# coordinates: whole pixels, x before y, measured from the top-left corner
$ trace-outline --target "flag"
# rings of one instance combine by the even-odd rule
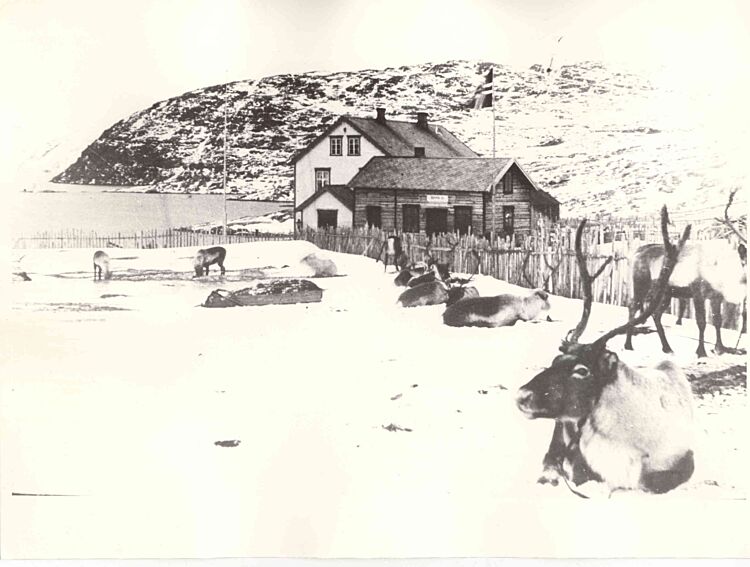
[[[467,107],[473,109],[479,109],[493,107],[493,84],[494,74],[492,68],[485,77],[485,82],[476,89],[473,96],[467,103]]]

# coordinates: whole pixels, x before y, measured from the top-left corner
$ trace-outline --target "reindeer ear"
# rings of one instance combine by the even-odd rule
[[[538,289],[534,291],[534,294],[538,296],[543,300],[547,300],[549,295],[546,291]]]
[[[740,258],[743,263],[746,263],[747,259],[747,249],[745,245],[746,244],[740,243],[738,247],[738,253]]]
[[[605,350],[599,358],[598,361],[598,369],[600,374],[607,377],[611,377],[616,371],[619,360],[618,356],[611,351]]]

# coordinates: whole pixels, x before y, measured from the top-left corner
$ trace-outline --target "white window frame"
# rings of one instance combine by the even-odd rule
[[[361,136],[357,135],[355,136],[347,136],[347,155],[352,156],[361,156]],[[356,150],[354,153],[352,150],[352,143],[356,143]]]
[[[331,156],[343,156],[343,136],[329,136],[329,148]]]
[[[319,191],[330,185],[331,172],[330,168],[315,168],[315,190]],[[320,178],[320,181],[326,181],[323,183],[319,183],[319,177],[322,173],[325,179]]]

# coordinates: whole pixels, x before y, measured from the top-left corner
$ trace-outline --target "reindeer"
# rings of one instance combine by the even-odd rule
[[[704,335],[706,323],[705,301],[710,300],[716,336],[714,352],[720,354],[733,350],[724,346],[721,338],[722,316],[721,310],[722,302],[743,303],[746,293],[746,239],[733,225],[729,219],[728,211],[736,190],[731,193],[725,212],[725,221],[736,233],[741,240],[737,250],[733,250],[728,241],[696,241],[686,244],[682,250],[669,280],[664,303],[654,310],[653,318],[664,353],[673,352],[667,340],[661,321],[661,317],[671,297],[680,297],[678,321],[681,323],[684,301],[692,297],[694,303],[696,320],[699,331],[699,344],[696,352],[699,357],[707,357],[704,342]],[[664,256],[664,246],[657,244],[648,244],[637,248],[633,258],[633,298],[629,312],[629,318],[633,318],[636,312],[643,310],[646,296],[651,287]],[[625,348],[632,351],[632,327],[627,334]]]
[[[387,237],[382,246],[378,256],[378,260],[383,256],[383,252],[385,252],[384,263],[384,272],[387,271],[387,267],[389,264],[388,260],[391,259],[394,266],[399,271],[404,270],[408,264],[408,258],[404,252],[403,249],[401,238],[395,235]]]
[[[468,326],[495,327],[506,326],[513,326],[518,321],[530,321],[538,318],[541,313],[546,312],[550,309],[549,294],[545,289],[534,289],[530,294],[524,297],[511,294],[503,294],[495,296],[483,297],[472,293],[450,304],[442,316],[444,324],[457,327]],[[533,288],[531,280],[526,271],[530,252],[526,256],[523,266],[524,276]],[[545,287],[556,267],[556,266],[544,281]]]
[[[489,327],[514,326],[517,321],[529,321],[537,318],[542,313],[550,309],[547,292],[540,289],[535,289],[528,296],[524,297],[508,294],[484,297],[471,297],[460,300],[447,308],[443,315],[443,324],[456,327],[468,326]]]
[[[198,251],[193,262],[195,273],[194,278],[209,274],[209,266],[215,263],[220,267],[221,275],[225,274],[225,269],[223,263],[226,256],[226,249],[223,247],[218,246],[199,250]]]
[[[678,367],[667,361],[651,369],[634,369],[621,362],[615,353],[605,348],[608,341],[640,324],[659,308],[667,294],[668,281],[690,232],[688,225],[676,247],[670,244],[667,230],[668,214],[665,206],[662,210],[662,231],[666,256],[655,285],[651,289],[647,308],[626,323],[606,333],[590,344],[580,344],[578,340],[586,327],[591,310],[593,277],[589,275],[581,249],[581,237],[586,221],[581,221],[576,234],[576,256],[583,283],[584,299],[582,316],[577,326],[568,333],[560,349],[563,354],[557,356],[549,367],[519,389],[516,401],[518,407],[528,418],[548,418],[556,421],[551,445],[544,459],[544,472],[538,482],[556,484],[561,477],[577,495],[587,497],[570,486],[598,480],[611,492],[620,489],[638,489],[655,493],[668,492],[690,479],[694,470],[692,393],[688,381]]]
[[[478,272],[480,265],[480,258],[478,253],[474,248],[470,252],[476,261],[476,265],[474,271],[468,279],[462,279],[454,277],[449,279],[446,283],[450,285],[448,292],[448,299],[445,305],[450,306],[463,299],[479,297],[479,293],[475,286],[467,286]]]
[[[541,255],[547,268],[548,272],[543,281],[541,288],[545,291],[550,292],[549,286],[549,282],[551,278],[555,273],[561,264],[564,257],[561,255],[557,263],[553,266],[550,265],[546,254],[542,253]],[[532,253],[530,249],[523,260],[522,271],[524,278],[528,284],[529,288],[533,289],[540,286],[535,286],[530,276],[527,271],[528,263]],[[611,261],[611,257],[607,262]]]
[[[693,298],[696,320],[699,331],[699,344],[696,352],[699,357],[707,357],[704,340],[706,322],[705,301],[710,300],[716,333],[715,352],[719,354],[729,351],[721,339],[722,315],[721,310],[722,302],[742,303],[745,295],[746,275],[739,255],[732,250],[730,244],[724,241],[695,241],[685,245],[668,285],[665,303],[655,310],[653,317],[664,353],[673,352],[667,340],[661,321],[661,317],[671,297],[677,297],[683,300]],[[664,248],[658,244],[649,244],[638,248],[633,258],[633,298],[630,308],[630,317],[643,308],[646,295],[652,286],[654,271],[664,255]],[[627,335],[625,349],[632,350],[632,329]]]
[[[435,305],[446,303],[449,298],[448,285],[440,279],[432,282],[423,283],[405,290],[398,298],[397,303],[404,307],[413,307]]]
[[[111,278],[110,263],[110,257],[103,251],[99,250],[93,254],[94,277],[94,281],[104,279],[108,280]]]
[[[407,282],[407,287],[415,287],[422,284],[438,281],[444,281],[445,279],[441,273],[437,264],[435,263],[428,264],[428,270],[424,274],[414,277]]]
[[[394,280],[394,284],[397,286],[404,287],[408,285],[409,281],[414,278],[425,274],[428,268],[426,264],[420,263],[418,264],[407,267],[401,270]]]

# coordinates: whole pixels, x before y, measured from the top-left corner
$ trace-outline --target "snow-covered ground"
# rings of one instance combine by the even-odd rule
[[[552,322],[523,323],[501,329],[451,328],[441,325],[442,306],[402,309],[395,304],[400,291],[381,265],[365,257],[319,252],[337,263],[341,277],[314,279],[324,291],[322,303],[221,309],[199,307],[213,289],[241,289],[251,277],[310,276],[301,259],[316,248],[308,242],[289,241],[228,245],[227,274],[191,279],[192,249],[110,250],[113,280],[93,282],[90,250],[29,250],[19,264],[33,281],[12,283],[2,333],[0,502],[3,557],[401,556],[570,555],[583,536],[591,555],[629,556],[635,539],[658,556],[674,540],[686,554],[699,555],[697,531],[715,511],[746,497],[745,379],[726,379],[744,373],[745,357],[729,355],[696,359],[696,328],[665,318],[676,361],[703,385],[697,404],[697,469],[689,483],[666,495],[624,494],[603,502],[581,501],[566,489],[535,484],[554,424],[548,420],[526,420],[514,405],[515,391],[554,358],[562,336],[578,321],[580,301],[552,297]],[[651,364],[664,358],[655,335],[638,335],[635,352],[622,352],[622,337],[609,343],[629,364]],[[626,319],[625,309],[596,304],[584,340]],[[479,275],[474,281],[482,296],[520,289]],[[729,553],[742,554],[747,545],[729,529],[721,532]],[[616,514],[623,526],[613,531],[606,514]],[[649,511],[630,516],[633,499]],[[727,330],[724,343],[734,345],[737,334]],[[710,371],[716,384],[700,381]]]

